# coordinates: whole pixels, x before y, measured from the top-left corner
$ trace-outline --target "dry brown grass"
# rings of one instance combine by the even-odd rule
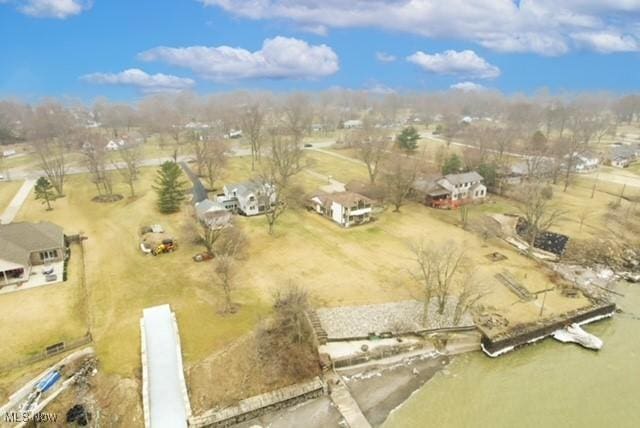
[[[0,182],[0,214],[4,211],[11,201],[15,195],[22,184],[22,182],[16,181],[11,182]]]

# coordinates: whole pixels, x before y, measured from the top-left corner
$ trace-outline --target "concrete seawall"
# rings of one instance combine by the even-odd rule
[[[215,428],[222,428],[231,426],[257,417],[269,412],[292,406],[314,398],[320,397],[326,393],[326,387],[324,382],[320,378],[316,378],[309,382],[290,386],[271,392],[252,397],[241,401],[236,405],[219,410],[212,410],[204,412],[202,415],[189,418],[189,426],[196,428],[206,427]]]
[[[483,351],[489,356],[496,357],[521,346],[541,340],[549,336],[555,331],[563,328],[570,324],[589,322],[612,316],[615,312],[617,306],[613,303],[609,303],[598,307],[567,314],[568,317],[554,322],[541,325],[533,325],[526,329],[522,332],[503,339],[493,339],[484,334],[481,343]]]

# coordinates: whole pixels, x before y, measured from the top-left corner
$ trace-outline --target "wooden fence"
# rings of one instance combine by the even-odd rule
[[[45,349],[30,357],[0,366],[0,373],[7,372],[13,370],[36,363],[68,351],[73,350],[93,342],[92,336],[88,333],[86,335],[80,338],[64,342],[59,342],[46,347]]]

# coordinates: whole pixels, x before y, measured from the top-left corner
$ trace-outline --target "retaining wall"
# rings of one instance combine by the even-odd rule
[[[555,331],[563,328],[570,324],[582,322],[594,318],[606,316],[610,316],[615,312],[616,308],[615,303],[611,303],[584,311],[577,311],[573,313],[567,313],[568,317],[561,320],[546,324],[539,327],[533,327],[522,333],[503,339],[493,340],[484,334],[482,340],[482,346],[486,353],[490,354],[494,354],[521,346],[541,339],[550,335]]]
[[[197,428],[203,427],[222,428],[228,427],[260,416],[266,413],[283,409],[326,394],[326,388],[324,383],[320,378],[316,377],[311,381],[306,383],[293,385],[271,392],[252,397],[241,401],[236,405],[219,410],[210,410],[203,413],[202,415],[189,418],[189,426]]]

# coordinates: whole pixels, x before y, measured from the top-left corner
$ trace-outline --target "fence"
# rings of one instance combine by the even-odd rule
[[[43,351],[24,359],[0,366],[0,374],[12,370],[13,370],[36,363],[68,351],[73,350],[93,342],[92,336],[88,333],[86,335],[80,338],[69,341],[56,343],[46,347]]]

